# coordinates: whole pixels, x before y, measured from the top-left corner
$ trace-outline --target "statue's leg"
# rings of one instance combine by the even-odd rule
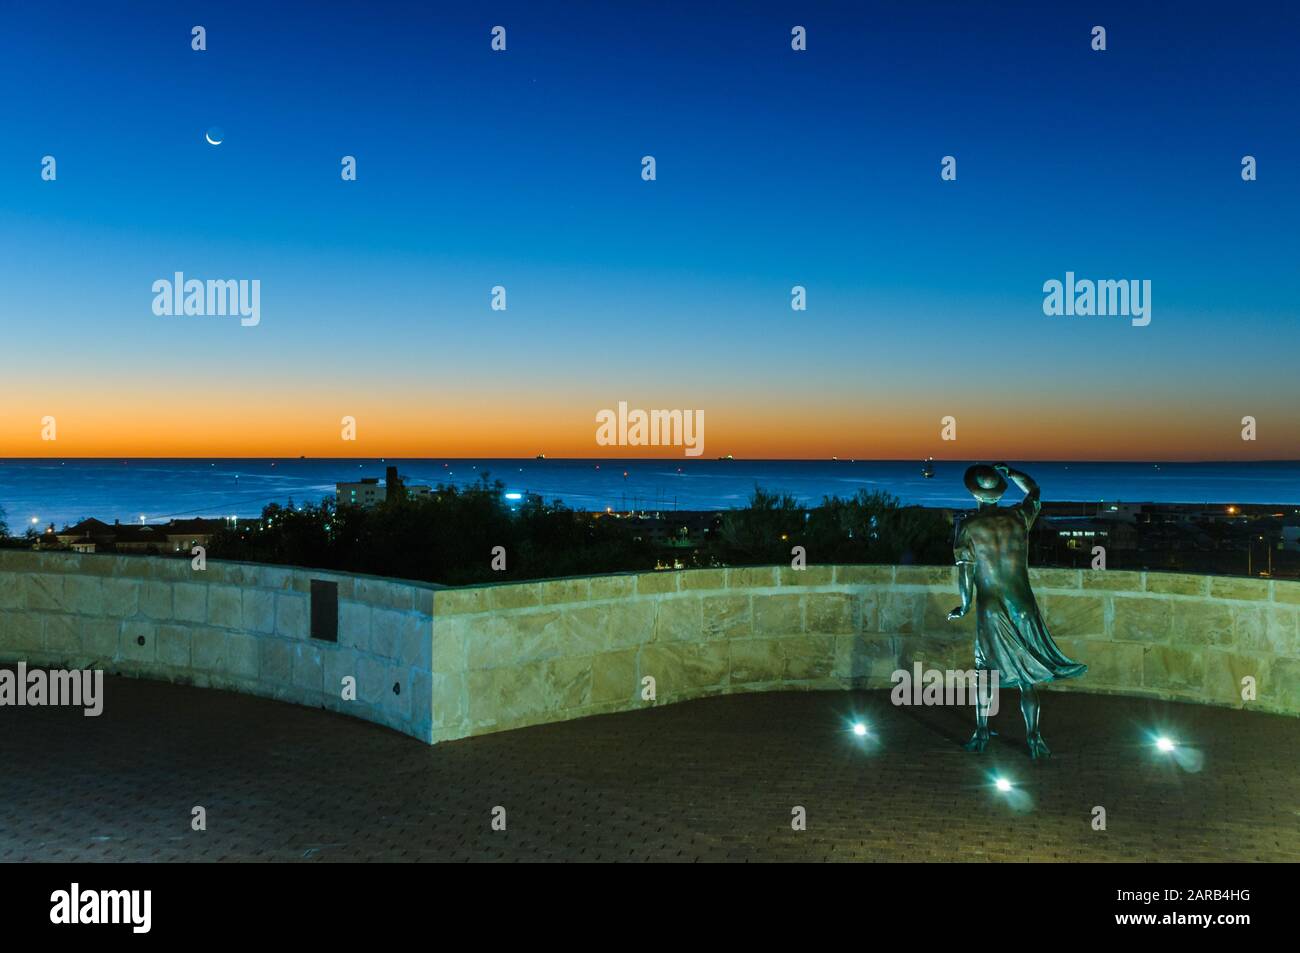
[[[1029,684],[1021,687],[1020,705],[1025,724],[1029,751],[1032,758],[1046,757],[1050,755],[1050,750],[1042,738],[1039,727],[1040,709],[1040,704],[1037,691],[1033,685]]]
[[[977,692],[975,706],[977,727],[975,732],[969,740],[963,746],[966,750],[974,752],[983,752],[987,745],[990,735],[988,724],[990,700],[982,694]]]

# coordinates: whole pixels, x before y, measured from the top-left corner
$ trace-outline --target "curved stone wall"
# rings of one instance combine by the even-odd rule
[[[433,598],[433,736],[442,739],[724,693],[783,689],[884,688],[899,667],[973,668],[973,616],[950,624],[945,614],[958,603],[954,568],[839,565],[797,571],[782,566],[608,576],[438,591]],[[1135,695],[1300,714],[1300,583],[1176,574],[1043,569],[1032,573],[1041,608],[1063,651],[1091,666],[1085,678],[1052,686],[1059,689]],[[1255,678],[1257,699],[1243,704],[1241,679]],[[656,701],[642,699],[644,677],[654,677]]]
[[[274,566],[212,562],[200,573],[185,560],[0,550],[0,661],[78,667],[240,691],[326,708],[381,723],[430,742],[728,692],[889,687],[892,672],[918,663],[943,670],[971,668],[973,619],[949,624],[944,616],[958,601],[952,568],[872,566],[741,568],[601,576],[450,589],[400,581]],[[1063,651],[1091,666],[1086,677],[1053,689],[1139,695],[1300,715],[1300,583],[1178,574],[1044,569],[1032,573],[1041,608]],[[312,579],[338,584],[338,642],[323,642],[309,637],[309,593]],[[349,674],[356,679],[357,699],[344,700],[339,686]],[[1255,679],[1257,699],[1242,702],[1242,678]],[[654,679],[654,700],[643,698],[646,677]]]
[[[347,713],[430,741],[430,617],[434,587],[370,577],[255,564],[211,562],[200,572],[186,559],[0,550],[0,662],[20,662],[59,668],[94,668],[118,674],[238,691]],[[336,643],[309,638],[310,581],[337,582],[338,630]],[[340,686],[345,675],[356,678],[356,699],[344,700]]]

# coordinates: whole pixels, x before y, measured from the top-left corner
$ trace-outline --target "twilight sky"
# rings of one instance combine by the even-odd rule
[[[321,3],[172,2],[0,4],[0,251],[0,456],[682,456],[681,448],[597,447],[595,413],[609,407],[703,409],[706,456],[1009,459],[1272,459],[1300,457],[1300,238],[1299,8],[1288,4],[592,2]],[[1070,270],[1081,278],[1150,279],[1153,320],[1143,329],[1120,317],[1045,317],[1042,284]],[[237,317],[156,317],[151,285],[178,270],[190,277],[261,280],[261,324],[242,328]],[[808,27],[808,52],[789,49],[794,24]],[[357,156],[358,181],[340,180],[341,156]],[[1241,157],[1257,157],[1259,181],[1241,181]],[[942,156],[957,157],[957,182],[939,180]],[[791,311],[791,286],[807,286],[808,310]],[[507,287],[508,311],[489,309],[492,286]],[[507,52],[490,51],[490,29],[507,27]],[[339,439],[343,415],[358,419],[357,442]],[[1242,416],[1258,418],[1258,441],[1241,441]],[[207,27],[208,51],[190,50],[193,25]],[[640,158],[656,156],[658,181],[642,181]],[[957,417],[957,442],[939,439],[944,415]],[[1107,51],[1089,48],[1094,24],[1107,27]],[[57,158],[57,181],[41,181],[42,156]],[[57,441],[41,441],[43,416],[57,418]],[[218,148],[203,139],[213,125],[227,134]]]

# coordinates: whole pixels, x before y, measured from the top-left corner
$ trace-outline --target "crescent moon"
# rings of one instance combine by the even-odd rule
[[[210,133],[205,133],[205,138],[208,143],[215,146],[220,144],[225,140],[221,139],[217,139],[215,140],[212,138]]]

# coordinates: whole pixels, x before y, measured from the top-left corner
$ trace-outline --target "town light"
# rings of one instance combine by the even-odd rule
[[[1012,785],[1010,781],[1004,778],[1000,777],[995,780],[995,785],[998,791],[1004,793],[1010,792],[1012,789]]]
[[[1156,740],[1156,747],[1162,752],[1172,752],[1175,747],[1175,743],[1167,737],[1161,736]]]
[[[867,733],[867,728],[865,724],[861,722],[855,722],[852,728],[854,735],[861,737],[865,736]]]

